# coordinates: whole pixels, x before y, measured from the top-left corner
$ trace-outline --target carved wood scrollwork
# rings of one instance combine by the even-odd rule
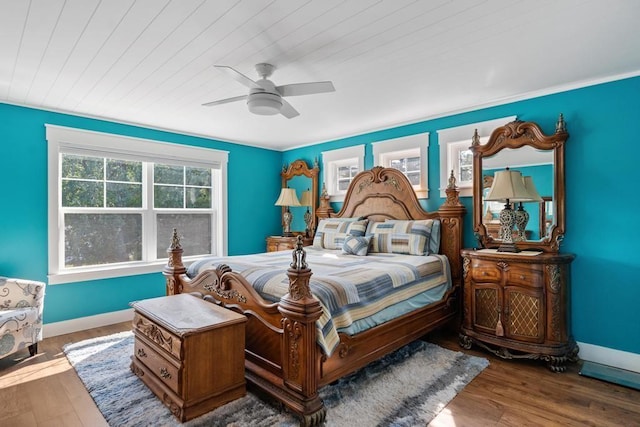
[[[507,262],[501,261],[496,264],[498,268],[500,268],[502,270],[506,270],[509,266],[509,264]]]
[[[292,300],[298,301],[304,298],[311,298],[312,296],[308,283],[303,279],[295,279],[290,282],[289,291]]]
[[[549,275],[549,289],[554,293],[558,293],[561,288],[562,284],[561,279],[561,273],[559,265],[554,264],[552,265],[547,265],[546,268],[547,272]]]
[[[398,192],[402,192],[403,188],[397,178],[393,176],[385,174],[382,174],[383,168],[379,166],[375,166],[369,171],[369,175],[360,182],[357,188],[356,194],[358,194],[375,183],[381,183],[386,186],[390,186],[394,188]]]
[[[463,260],[463,278],[466,279],[468,275],[469,269],[470,264],[471,262],[469,257],[464,257]]]
[[[219,297],[226,300],[236,300],[239,302],[246,303],[248,298],[241,293],[234,289],[227,289],[227,286],[223,276],[227,273],[230,273],[232,270],[227,264],[221,264],[216,267],[216,272],[217,278],[212,278],[212,281],[209,282],[202,285],[203,289],[214,294]]]
[[[165,406],[167,406],[171,413],[178,418],[180,418],[181,414],[181,409],[166,392],[162,394],[164,395],[163,396],[162,400]]]
[[[283,329],[288,336],[289,348],[288,347],[289,355],[289,379],[297,379],[299,375],[300,365],[300,350],[299,341],[302,334],[302,327],[299,322],[293,321],[287,318],[283,318],[282,323]]]
[[[146,322],[142,318],[138,318],[138,320],[135,327],[139,330],[150,339],[171,353],[172,347],[172,336],[165,336],[162,331],[155,324]]]

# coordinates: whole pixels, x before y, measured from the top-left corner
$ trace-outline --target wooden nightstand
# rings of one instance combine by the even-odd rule
[[[244,372],[245,316],[187,294],[179,294],[139,301],[131,304],[134,309],[133,329],[135,340],[131,369],[159,398],[181,422],[189,420],[246,394]]]
[[[286,237],[284,236],[270,236],[266,238],[267,246],[267,252],[279,251],[284,250],[292,250],[295,248],[295,244],[297,240],[297,236]],[[303,237],[303,246],[311,246],[313,242],[313,237]]]
[[[570,333],[569,289],[570,285],[570,264],[576,255],[565,253],[538,253],[534,255],[526,255],[534,252],[509,253],[498,252],[494,249],[472,250],[466,249],[461,252],[463,259],[464,294],[463,311],[464,318],[460,338],[461,345],[468,349],[474,343],[505,359],[521,358],[546,360],[550,369],[557,372],[565,371],[565,362],[576,362],[578,348]]]

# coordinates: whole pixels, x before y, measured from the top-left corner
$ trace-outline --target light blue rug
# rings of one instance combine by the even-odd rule
[[[425,426],[478,374],[489,364],[486,359],[448,350],[426,342],[416,341],[332,385],[322,388],[320,394],[327,408],[326,426]],[[133,337],[131,331],[66,345],[63,350],[110,426],[176,426],[181,425],[158,399],[129,369],[130,359],[133,352]],[[298,426],[298,420],[290,414],[266,403],[250,393],[244,397],[184,424],[186,426]]]

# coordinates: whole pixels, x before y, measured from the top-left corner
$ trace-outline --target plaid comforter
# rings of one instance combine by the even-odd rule
[[[357,322],[439,286],[451,287],[450,271],[447,259],[441,255],[422,256],[381,253],[370,253],[366,256],[343,255],[341,251],[305,247],[307,262],[313,273],[310,280],[312,294],[320,301],[323,313],[317,323],[318,343],[326,354],[330,355],[339,343],[338,331],[351,326]],[[190,265],[188,275],[193,278],[201,271],[223,263],[242,275],[260,294],[267,301],[276,302],[288,292],[289,279],[286,272],[291,262],[291,251],[285,251],[219,258],[204,258]]]

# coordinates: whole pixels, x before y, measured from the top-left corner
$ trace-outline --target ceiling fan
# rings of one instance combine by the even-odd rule
[[[288,119],[298,116],[299,112],[290,105],[283,97],[306,95],[319,93],[334,92],[335,89],[331,81],[301,83],[276,86],[269,78],[276,67],[267,63],[259,63],[255,67],[261,79],[254,81],[236,70],[229,66],[215,65],[217,69],[226,72],[229,76],[250,89],[249,94],[205,103],[202,106],[213,106],[247,99],[248,110],[254,114],[265,115],[272,115],[280,113]]]

